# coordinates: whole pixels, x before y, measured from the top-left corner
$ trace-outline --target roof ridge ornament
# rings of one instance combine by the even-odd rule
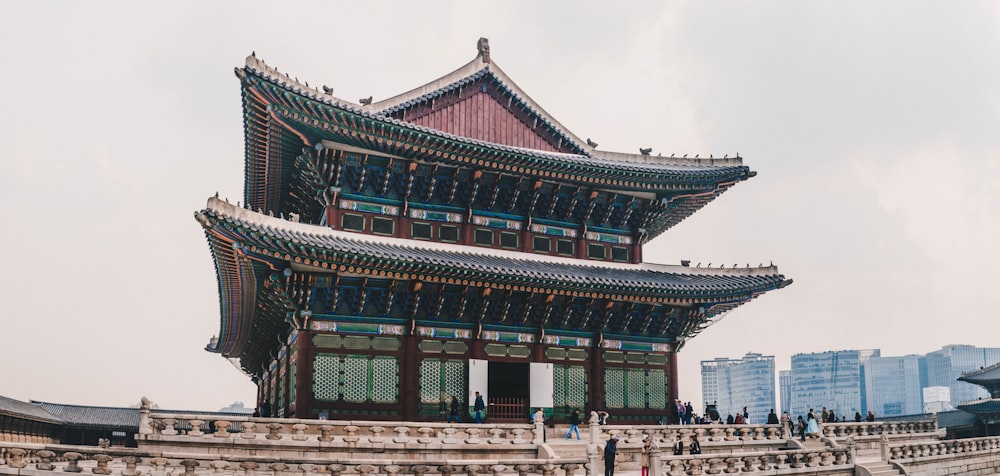
[[[483,63],[490,63],[490,49],[488,39],[489,38],[481,37],[477,42],[478,57],[482,59]]]

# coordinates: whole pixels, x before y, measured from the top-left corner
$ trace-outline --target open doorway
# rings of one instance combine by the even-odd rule
[[[488,416],[495,421],[509,421],[524,422],[530,418],[529,400],[530,372],[528,363],[489,362],[488,373],[488,389],[489,401]]]

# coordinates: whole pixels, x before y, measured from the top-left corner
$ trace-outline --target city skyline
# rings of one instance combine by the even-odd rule
[[[951,344],[924,353],[895,356],[881,355],[881,349],[827,350],[794,354],[789,369],[774,369],[772,357],[750,352],[741,358],[719,357],[701,362],[702,395],[707,404],[717,399],[720,414],[724,419],[730,408],[748,405],[752,413],[766,414],[768,409],[774,407],[778,413],[786,411],[793,416],[804,415],[811,409],[818,411],[823,408],[834,410],[837,416],[853,420],[855,411],[864,417],[870,410],[878,416],[892,417],[925,413],[924,390],[930,388],[935,399],[944,394],[951,396],[947,406],[953,408],[962,402],[988,397],[988,392],[980,386],[956,380],[963,373],[1000,363],[1000,348],[977,347],[965,344]],[[746,371],[762,359],[771,363],[770,380],[758,380],[751,386],[732,383],[737,381],[729,372],[745,381],[752,378],[753,372]],[[775,404],[760,403],[762,395],[780,396]],[[769,381],[772,387],[765,388]]]
[[[595,140],[601,150],[708,156],[740,155],[757,176],[737,186],[644,248],[644,262],[729,267],[774,263],[795,284],[736,309],[686,344],[679,354],[679,397],[700,408],[699,364],[724,350],[733,355],[764,350],[786,369],[792,354],[818,348],[881,348],[886,355],[905,355],[958,342],[990,347],[1000,326],[990,317],[995,263],[1000,262],[1000,136],[1000,6],[984,2],[950,5],[922,2],[867,4],[640,2],[621,9],[601,2],[550,2],[401,4],[301,2],[277,8],[265,3],[6,3],[0,20],[9,104],[0,133],[0,196],[9,206],[1,257],[11,270],[0,281],[5,342],[0,359],[13,378],[0,392],[13,399],[130,407],[145,395],[163,408],[214,409],[255,399],[255,388],[237,368],[203,348],[219,330],[219,290],[201,230],[192,217],[215,192],[234,203],[243,196],[243,128],[238,80],[231,73],[252,52],[292,75],[329,85],[342,98],[389,98],[470,61],[476,38],[489,37],[493,56],[530,96],[575,134]]]

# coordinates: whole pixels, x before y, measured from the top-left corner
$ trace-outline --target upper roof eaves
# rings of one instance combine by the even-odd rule
[[[987,367],[967,372],[962,373],[958,379],[960,381],[964,381],[972,383],[982,382],[996,380],[1000,380],[1000,362],[999,362]]]
[[[444,136],[498,149],[594,165],[607,165],[616,164],[620,168],[628,170],[671,169],[713,169],[743,165],[742,157],[706,158],[668,157],[598,150],[572,133],[520,89],[503,71],[480,52],[475,59],[451,73],[405,93],[371,104],[360,104],[337,97],[327,90],[321,90],[279,71],[252,54],[246,58],[245,64],[247,69],[258,74],[280,86],[311,98],[364,116],[376,118],[424,132],[433,132]],[[572,141],[584,153],[576,154],[527,149],[458,136],[391,117],[392,113],[449,92],[456,88],[488,75],[493,78],[541,120],[548,123],[568,140]]]

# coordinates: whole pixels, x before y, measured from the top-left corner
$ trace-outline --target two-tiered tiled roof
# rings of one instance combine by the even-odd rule
[[[211,197],[205,209],[196,213],[196,217],[206,230],[216,262],[223,313],[223,329],[217,350],[228,356],[239,357],[251,340],[273,342],[265,337],[272,329],[267,322],[252,323],[258,306],[254,299],[267,287],[277,287],[267,280],[269,273],[280,271],[286,265],[299,270],[473,286],[518,291],[540,292],[561,296],[575,296],[701,309],[683,326],[653,326],[662,333],[651,337],[663,342],[682,342],[698,333],[709,320],[766,292],[783,287],[790,283],[774,266],[751,268],[711,269],[646,263],[634,264],[590,261],[452,244],[416,241],[347,232],[280,219],[235,206]],[[602,329],[579,329],[594,332]]]

